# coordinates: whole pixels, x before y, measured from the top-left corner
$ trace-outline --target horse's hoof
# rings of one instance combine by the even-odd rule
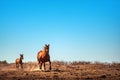
[[[42,69],[38,70],[41,71],[42,71]]]

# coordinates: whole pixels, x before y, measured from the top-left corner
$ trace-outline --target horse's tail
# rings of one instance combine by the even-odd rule
[[[37,54],[37,61],[39,61],[39,56],[40,50]]]
[[[18,61],[17,63],[18,57],[15,61],[16,65],[18,63]]]
[[[40,61],[40,53],[43,51],[39,51],[37,55],[37,62],[39,65]]]

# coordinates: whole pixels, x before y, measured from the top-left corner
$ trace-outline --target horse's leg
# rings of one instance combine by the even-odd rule
[[[23,64],[21,62],[21,67],[23,70]]]
[[[45,63],[44,61],[44,70],[46,70]]]
[[[17,67],[17,62],[16,64],[16,69]]]
[[[49,68],[51,71],[51,61],[49,61]]]
[[[19,63],[17,63],[17,68],[19,68]]]
[[[42,68],[42,62],[40,62],[39,67],[41,70]]]
[[[16,62],[16,68],[18,68],[18,64]]]
[[[19,68],[19,63],[17,63],[17,68]]]

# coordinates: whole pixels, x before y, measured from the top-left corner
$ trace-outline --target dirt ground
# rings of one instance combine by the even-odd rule
[[[94,63],[78,62],[67,63],[65,62],[56,61],[52,62],[52,70],[50,71],[48,70],[49,65],[46,63],[46,68],[47,70],[44,71],[44,70],[41,71],[36,63],[32,62],[28,62],[23,64],[24,68],[25,69],[19,69],[21,68],[17,69],[16,70],[15,65],[14,63],[6,64],[0,64],[0,80],[120,80],[120,63],[111,63],[113,64],[107,63]]]

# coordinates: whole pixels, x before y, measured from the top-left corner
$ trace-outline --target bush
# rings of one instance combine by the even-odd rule
[[[6,60],[2,61],[0,61],[0,64],[8,64]]]
[[[73,65],[82,65],[87,64],[91,64],[91,62],[83,61],[74,61],[70,63]]]

